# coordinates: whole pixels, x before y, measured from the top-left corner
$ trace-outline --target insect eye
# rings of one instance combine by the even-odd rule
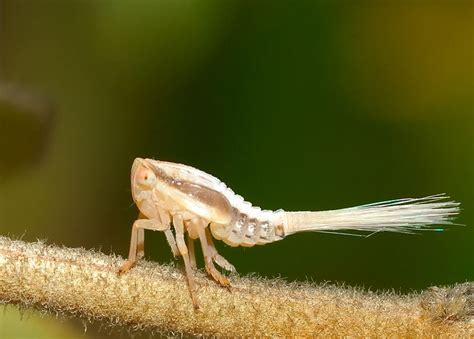
[[[151,170],[147,169],[141,169],[137,174],[137,182],[139,185],[146,186],[153,186],[155,182],[156,178],[155,174]]]

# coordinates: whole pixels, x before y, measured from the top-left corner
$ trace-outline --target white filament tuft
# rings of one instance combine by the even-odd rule
[[[307,231],[340,233],[344,231],[380,232],[385,231],[403,233],[411,233],[418,230],[444,231],[442,228],[433,228],[432,225],[453,225],[452,219],[459,213],[459,203],[447,200],[449,196],[441,194],[420,198],[409,198],[386,201],[336,210],[313,212],[286,212],[284,221],[285,235]]]

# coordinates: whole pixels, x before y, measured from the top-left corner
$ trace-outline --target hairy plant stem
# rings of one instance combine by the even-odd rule
[[[0,303],[19,305],[66,315],[139,329],[149,329],[155,331],[204,335],[248,336],[266,335],[271,336],[307,336],[311,335],[366,336],[467,336],[474,335],[474,300],[473,296],[474,284],[466,283],[449,288],[432,288],[420,294],[402,295],[369,292],[342,286],[287,283],[281,280],[266,280],[261,278],[231,276],[232,286],[231,290],[220,288],[201,273],[197,274],[198,295],[201,308],[197,312],[193,308],[184,276],[181,270],[173,267],[142,261],[128,273],[118,277],[116,271],[124,259],[82,249],[62,248],[45,244],[41,242],[31,243],[0,237]]]

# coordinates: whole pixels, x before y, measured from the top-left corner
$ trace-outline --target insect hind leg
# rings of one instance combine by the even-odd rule
[[[204,222],[201,222],[197,225],[197,229],[204,257],[205,266],[206,270],[211,277],[222,286],[229,287],[230,285],[229,280],[223,275],[215,268],[214,263],[213,255],[217,253],[214,247],[209,245],[206,235],[206,231]]]
[[[214,262],[221,267],[226,270],[230,272],[234,272],[236,271],[234,266],[218,253],[213,242],[212,236],[208,227],[205,230],[207,243],[208,243],[210,254]]]

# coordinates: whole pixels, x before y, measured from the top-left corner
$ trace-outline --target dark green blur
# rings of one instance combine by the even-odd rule
[[[318,1],[281,2],[265,1],[10,1],[0,2],[0,84],[14,84],[17,89],[45,99],[48,105],[28,105],[0,96],[0,135],[0,170],[0,235],[22,236],[25,240],[46,239],[51,243],[96,248],[125,256],[128,252],[130,227],[137,213],[130,196],[129,171],[134,157],[147,157],[189,164],[216,176],[254,204],[268,209],[303,210],[334,209],[394,198],[428,195],[445,192],[462,204],[463,212],[457,222],[466,226],[451,226],[445,233],[427,232],[417,235],[377,234],[367,238],[311,233],[294,235],[274,244],[250,248],[231,248],[219,242],[219,249],[241,274],[251,273],[294,280],[334,281],[374,289],[392,289],[404,292],[474,279],[474,6],[472,2]],[[146,233],[147,258],[162,262],[173,260],[162,233]]]

